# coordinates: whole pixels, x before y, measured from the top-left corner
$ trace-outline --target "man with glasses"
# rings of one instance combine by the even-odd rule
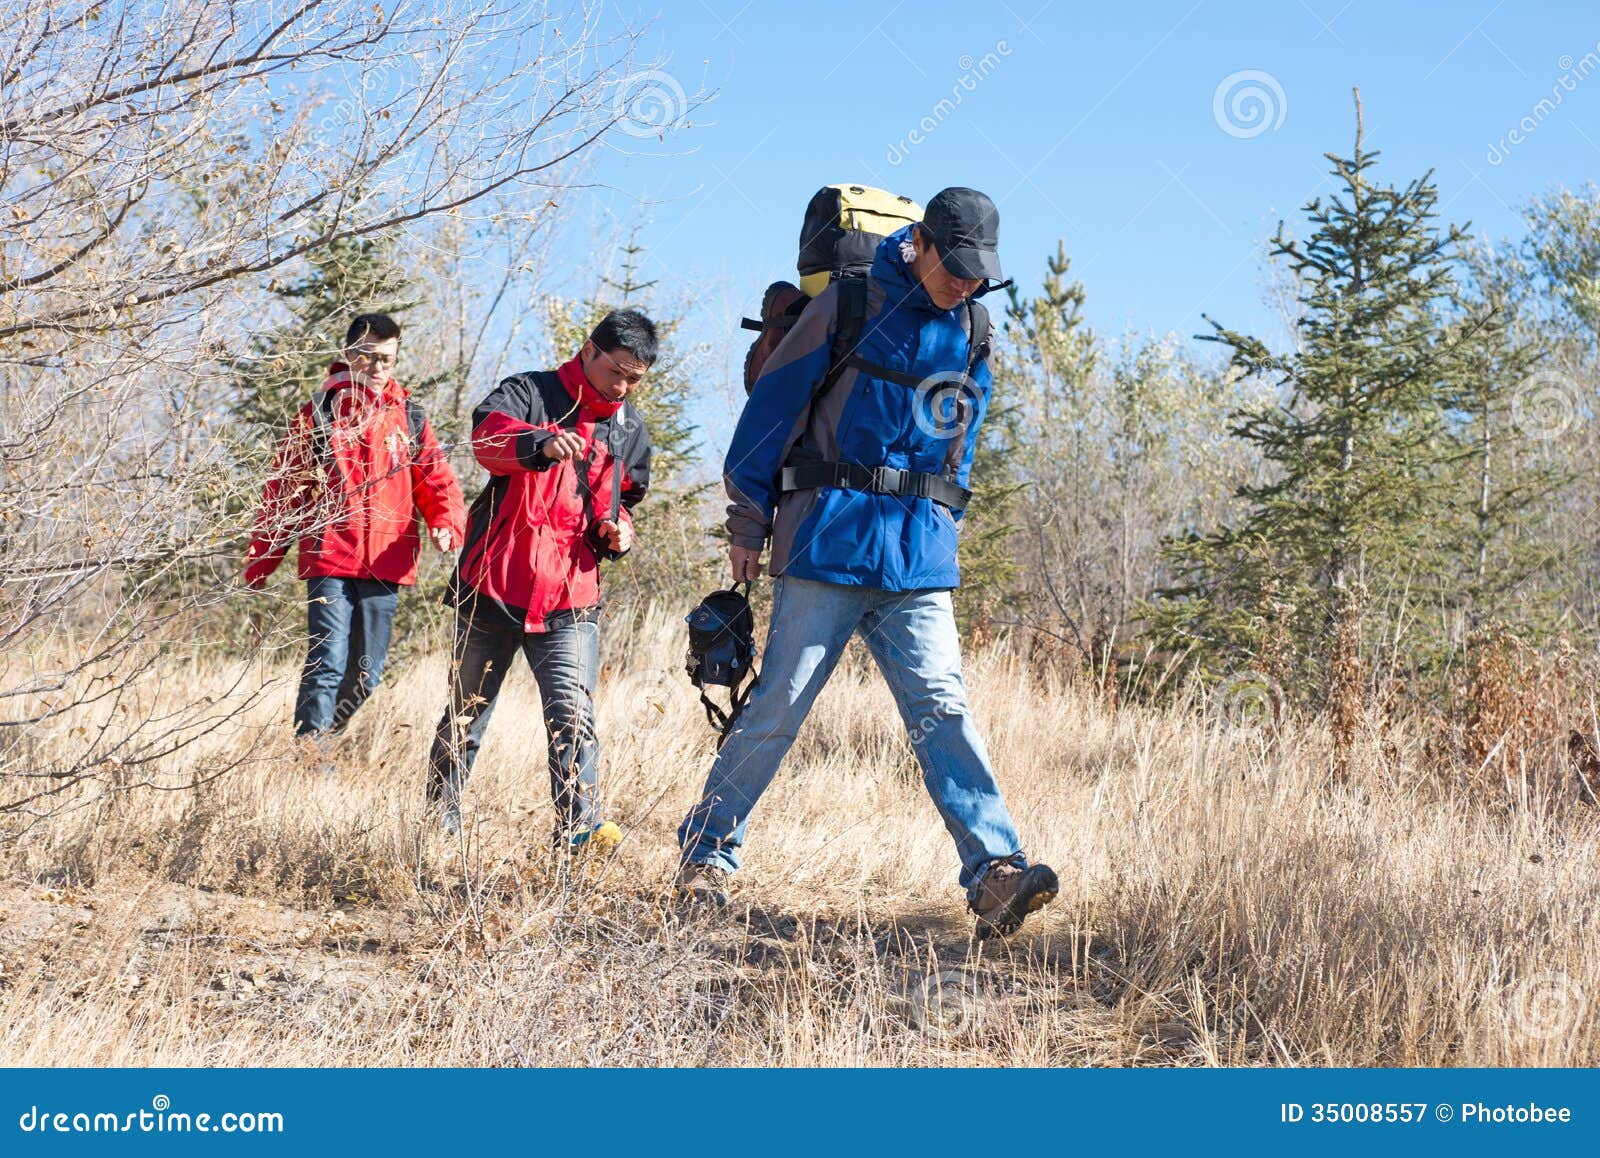
[[[686,900],[727,905],[729,874],[738,869],[748,821],[852,635],[860,633],[891,688],[930,796],[955,844],[964,889],[980,936],[1011,933],[1060,891],[1055,872],[1026,858],[967,702],[950,591],[958,584],[957,527],[968,499],[968,478],[989,395],[987,316],[969,302],[1000,282],[997,209],[985,194],[957,186],[930,199],[922,223],[905,227],[878,244],[850,348],[835,350],[841,302],[837,285],[813,299],[766,362],[735,430],[725,462],[731,570],[735,582],[757,580],[769,541],[774,586],[768,640],[754,692],[711,766],[702,798],[678,828],[682,859],[675,886]]]
[[[250,587],[260,589],[285,557],[290,541],[299,538],[298,571],[307,586],[308,649],[294,712],[296,734],[319,739],[340,733],[382,679],[400,587],[415,584],[420,546],[419,517],[439,551],[450,553],[462,538],[466,513],[460,487],[425,415],[393,376],[400,343],[400,326],[386,314],[361,314],[349,324],[341,360],[332,364],[325,382],[296,415],[278,453],[260,505],[244,577]]]
[[[521,650],[538,683],[548,738],[548,762],[558,850],[610,851],[622,833],[601,811],[593,695],[599,671],[600,562],[625,555],[633,541],[632,509],[646,495],[651,449],[648,431],[626,399],[643,381],[658,352],[656,328],[635,310],[618,310],[603,318],[575,356],[553,371],[523,373],[503,380],[474,410],[473,453],[492,477],[469,513],[466,537],[452,587],[458,616],[447,703],[429,756],[428,799],[446,833],[461,831],[461,794],[481,745],[499,690],[517,652]]]

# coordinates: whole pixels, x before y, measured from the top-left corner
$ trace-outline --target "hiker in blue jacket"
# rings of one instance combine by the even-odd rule
[[[972,189],[950,187],[930,200],[921,224],[907,226],[879,243],[867,279],[835,282],[809,303],[766,363],[737,426],[725,463],[731,565],[735,582],[759,578],[762,551],[770,541],[775,589],[760,679],[710,770],[703,796],[679,827],[678,893],[693,901],[725,904],[751,810],[769,784],[853,632],[859,631],[895,696],[930,794],[957,846],[963,884],[982,936],[1013,931],[1060,890],[1054,871],[1026,859],[966,700],[950,590],[959,584],[956,529],[970,494],[965,490],[990,387],[986,313],[972,296],[1000,281],[997,210],[988,197]]]

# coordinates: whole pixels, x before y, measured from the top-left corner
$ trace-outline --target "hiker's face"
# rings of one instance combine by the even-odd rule
[[[649,367],[622,348],[607,352],[600,350],[590,341],[586,341],[580,353],[580,364],[588,381],[601,396],[610,402],[620,402],[642,383]]]
[[[912,263],[912,270],[937,308],[945,310],[953,308],[977,291],[983,284],[981,280],[956,278],[945,269],[934,242],[919,228],[914,231],[914,246],[917,254]]]
[[[369,337],[344,350],[344,357],[353,383],[363,387],[381,386],[392,376],[398,356],[399,341],[396,337],[378,341]]]

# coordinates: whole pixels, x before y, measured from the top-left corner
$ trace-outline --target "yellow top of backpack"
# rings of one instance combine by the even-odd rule
[[[878,238],[886,237],[906,225],[922,221],[923,207],[910,199],[882,189],[858,184],[842,183],[827,186],[816,195],[808,212],[806,229],[802,235],[802,266],[799,287],[809,297],[815,297],[831,280],[832,270],[825,268],[806,271],[804,267],[809,242],[817,239],[818,225],[830,226],[840,234],[868,235]],[[820,219],[816,211],[825,208],[825,218]]]

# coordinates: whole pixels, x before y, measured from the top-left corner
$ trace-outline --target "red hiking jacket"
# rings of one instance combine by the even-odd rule
[[[345,364],[333,363],[323,389],[332,392],[329,424],[319,435],[314,398],[299,410],[280,446],[258,510],[245,573],[246,582],[257,586],[275,571],[295,538],[299,538],[298,573],[301,579],[326,576],[378,579],[408,586],[415,582],[420,542],[417,521],[419,514],[430,528],[448,528],[455,543],[462,541],[465,519],[462,492],[429,423],[424,419],[414,459],[405,391],[392,377],[375,393],[352,384]],[[319,444],[325,438],[326,451],[319,456]]]
[[[484,596],[529,633],[543,633],[552,613],[589,610],[600,605],[599,560],[618,557],[594,532],[615,511],[617,522],[631,524],[631,509],[643,498],[648,487],[651,448],[647,428],[631,406],[609,402],[593,391],[575,358],[552,372],[524,373],[506,379],[474,409],[473,453],[492,478],[471,509],[454,587],[457,601]],[[585,442],[583,457],[555,463],[540,453],[544,444],[560,430],[575,430]]]

